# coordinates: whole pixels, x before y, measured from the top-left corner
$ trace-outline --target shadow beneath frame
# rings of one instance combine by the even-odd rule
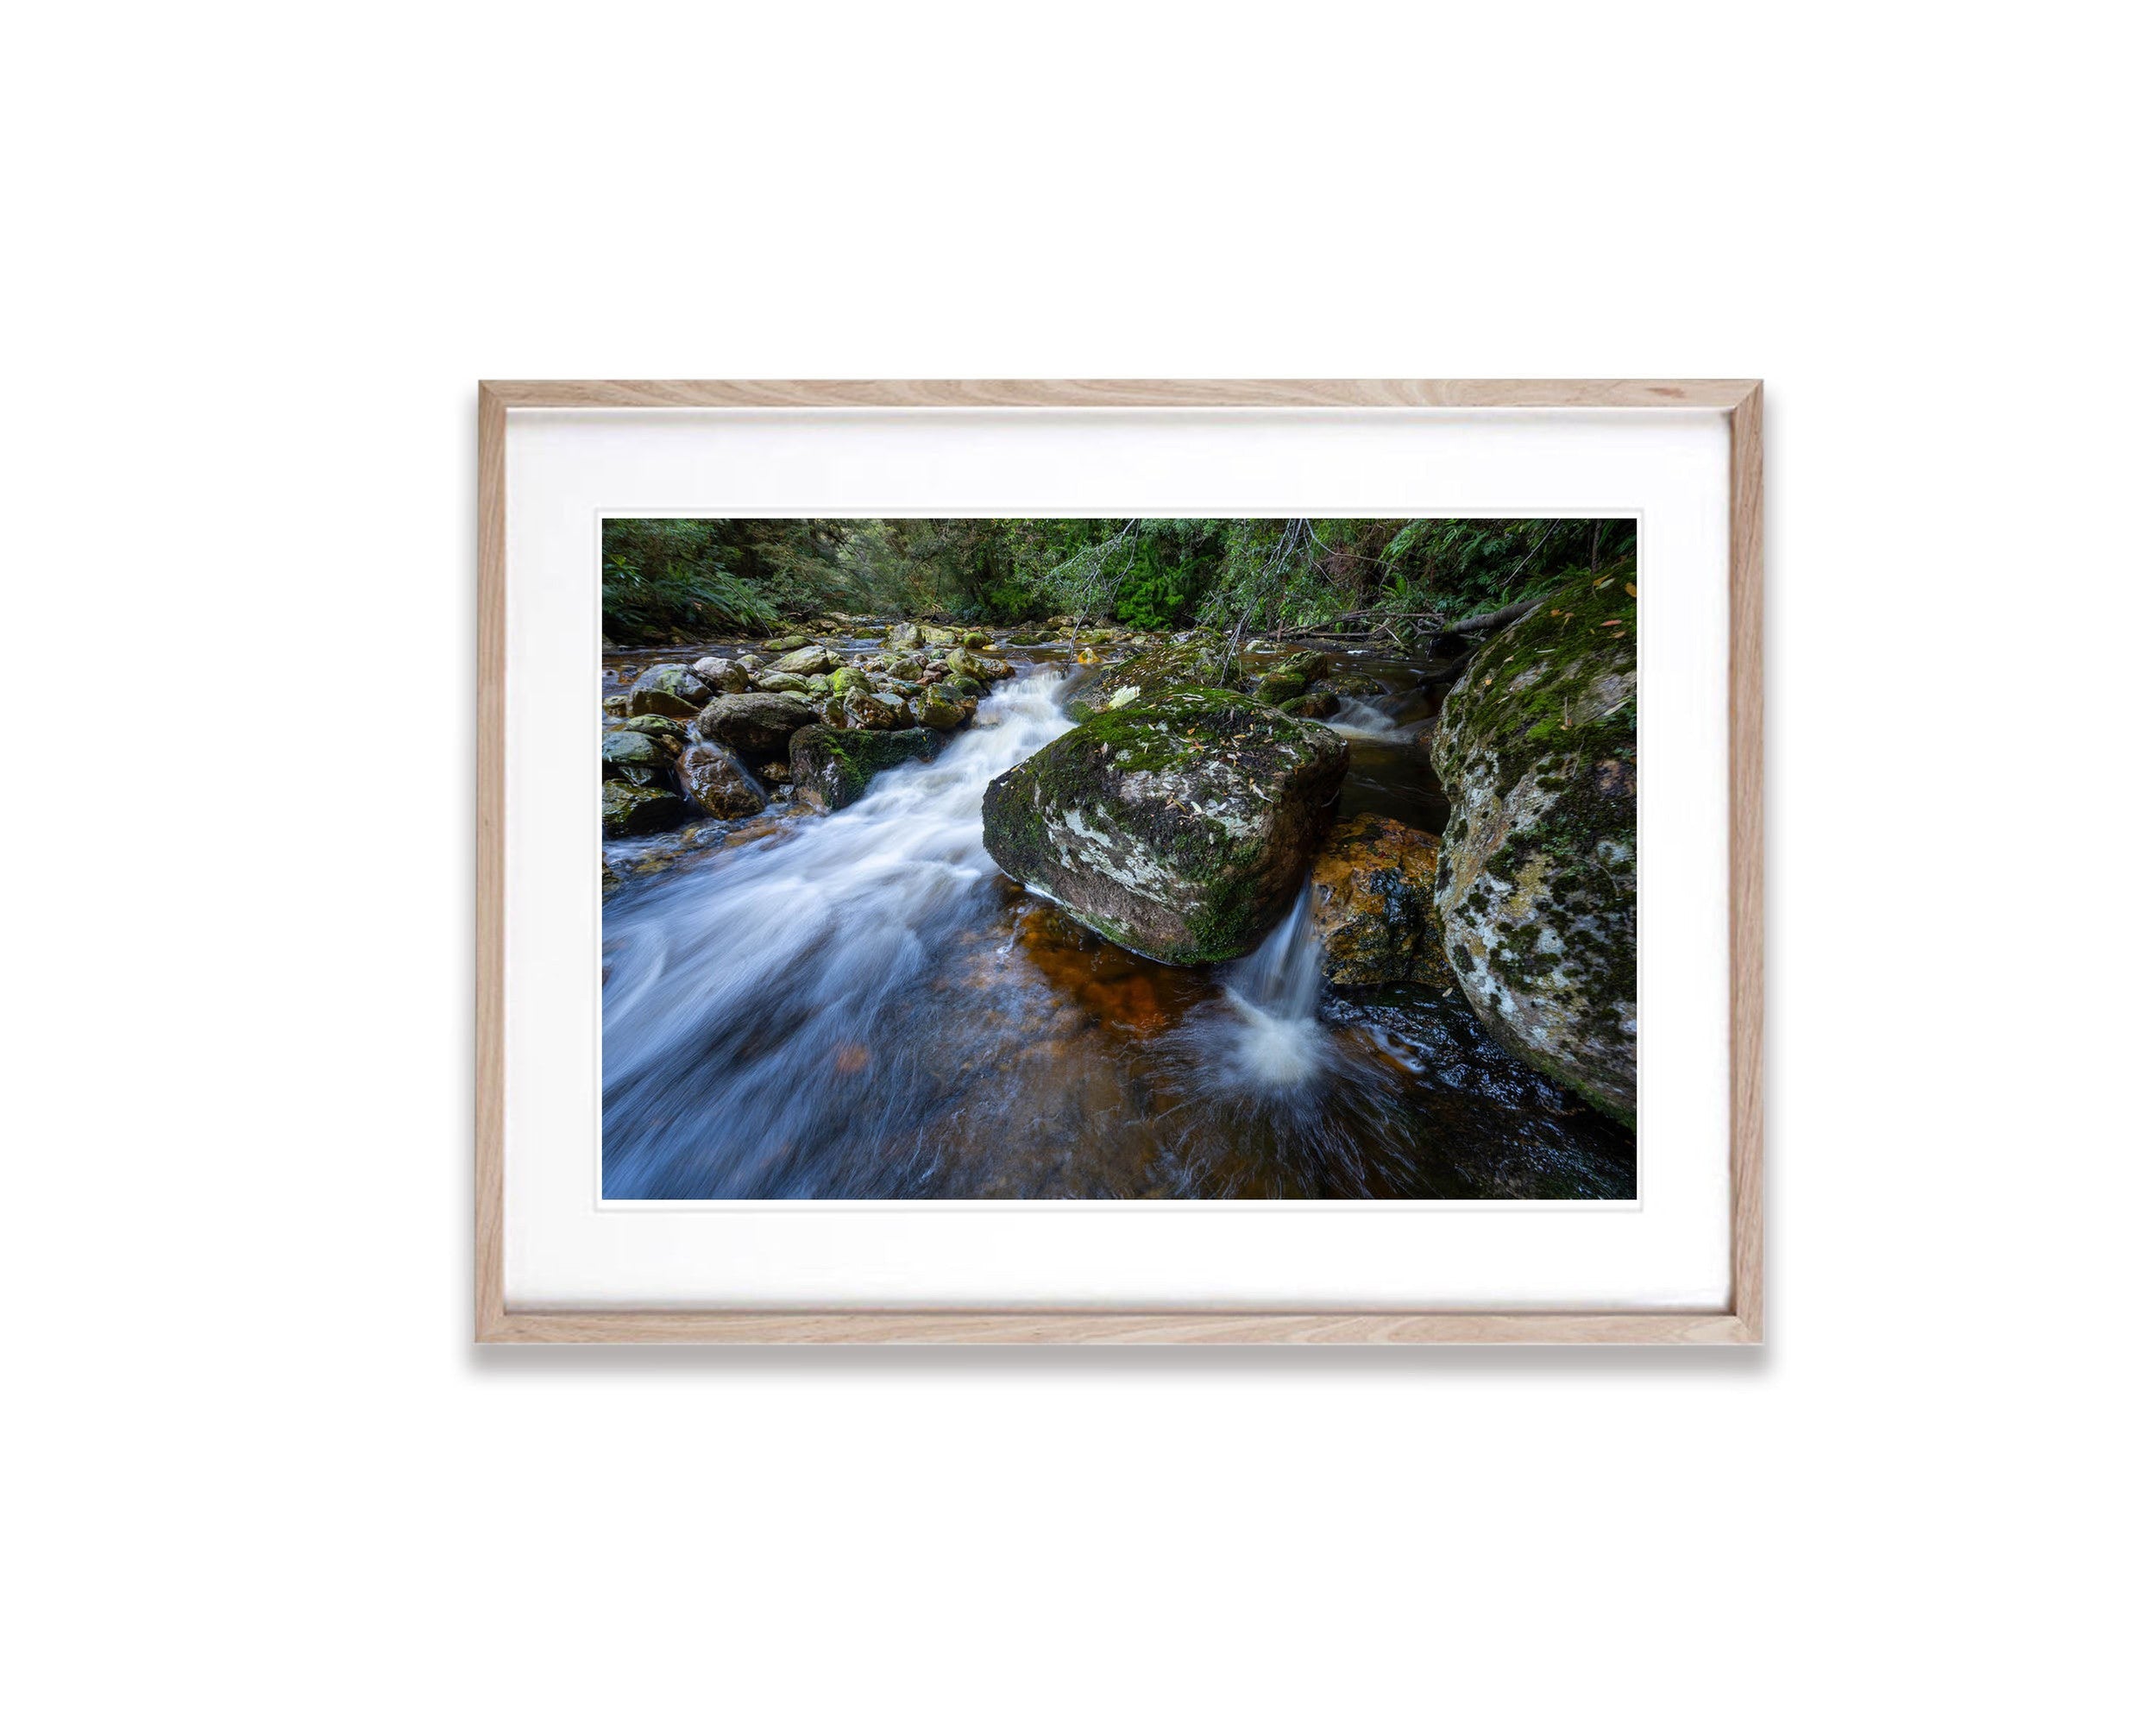
[[[998,1376],[1024,1378],[1275,1377],[1439,1377],[1492,1380],[1542,1376],[1697,1379],[1700,1376],[1760,1379],[1772,1372],[1772,1346],[1604,1344],[1574,1345],[1498,1344],[468,1344],[468,1371],[474,1378],[548,1376],[651,1377],[710,1375],[741,1379],[792,1379],[839,1372],[852,1377],[927,1379]]]

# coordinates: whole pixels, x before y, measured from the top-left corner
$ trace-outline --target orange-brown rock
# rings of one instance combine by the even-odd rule
[[[1316,932],[1323,947],[1323,973],[1334,985],[1366,985],[1406,980],[1443,988],[1454,983],[1434,903],[1441,846],[1438,837],[1387,818],[1367,814],[1340,822],[1319,852],[1313,866],[1312,912]]]

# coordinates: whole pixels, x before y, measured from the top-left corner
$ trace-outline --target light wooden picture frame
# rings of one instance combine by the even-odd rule
[[[1763,1340],[1763,779],[1762,388],[1755,380],[499,381],[479,385],[478,778],[476,898],[475,1338],[481,1343],[1316,1343],[1755,1344]],[[507,688],[507,416],[512,409],[640,410],[657,407],[827,409],[892,408],[1601,409],[1642,414],[1709,411],[1727,419],[1729,446],[1728,596],[1729,1302],[1719,1312],[1493,1310],[947,1310],[512,1309],[506,1300],[505,1254]]]

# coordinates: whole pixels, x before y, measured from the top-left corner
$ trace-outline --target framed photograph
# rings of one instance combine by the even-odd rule
[[[503,382],[481,385],[476,1334],[482,1342],[1757,1343],[1762,1338],[1762,456],[1760,386],[1751,381]]]

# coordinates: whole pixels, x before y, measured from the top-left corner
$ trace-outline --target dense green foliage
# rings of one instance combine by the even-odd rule
[[[604,525],[604,612],[608,639],[624,645],[770,630],[784,619],[834,611],[1002,623],[1056,615],[1159,631],[1200,624],[1249,633],[1349,626],[1407,633],[1543,594],[1579,573],[1616,568],[1636,556],[1636,526],[1631,520],[1250,519],[1031,519],[908,518],[882,519],[613,519]]]

